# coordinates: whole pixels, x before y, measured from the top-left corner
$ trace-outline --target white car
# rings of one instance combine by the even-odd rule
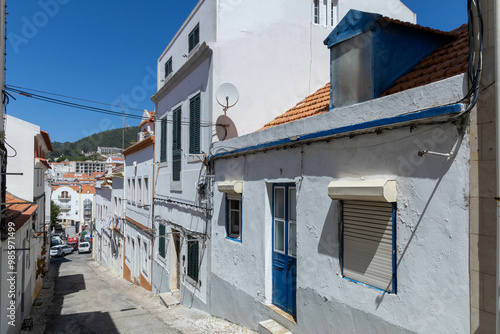
[[[63,256],[64,254],[63,249],[62,251],[62,247],[63,246],[57,245],[50,248],[50,256]]]
[[[84,253],[88,252],[89,253],[91,252],[90,243],[88,242],[80,242],[78,246],[78,253]]]
[[[65,255],[73,253],[74,250],[72,246],[68,245],[60,245],[61,248],[64,254]]]

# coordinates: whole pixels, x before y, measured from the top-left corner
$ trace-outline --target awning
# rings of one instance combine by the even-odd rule
[[[243,189],[243,182],[241,181],[226,181],[218,183],[218,188],[219,192],[227,193],[225,194],[230,198],[241,198],[241,196]]]
[[[392,180],[362,180],[360,181],[331,181],[328,187],[328,194],[332,199],[341,200],[363,200],[368,201],[391,202],[396,202],[397,200],[396,181]]]

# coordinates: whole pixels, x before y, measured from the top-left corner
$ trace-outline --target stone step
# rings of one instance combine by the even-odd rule
[[[159,294],[160,299],[165,306],[167,307],[171,307],[180,304],[181,297],[179,289],[174,291],[172,291]]]
[[[284,327],[274,320],[270,319],[258,323],[260,324],[259,325],[259,334],[292,334],[289,330]]]

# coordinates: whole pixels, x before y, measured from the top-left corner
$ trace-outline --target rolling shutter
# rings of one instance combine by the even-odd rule
[[[160,162],[165,162],[167,159],[167,120],[165,117],[161,122],[161,141],[160,158]]]
[[[166,254],[165,243],[165,233],[166,228],[165,225],[161,224],[159,224],[159,255],[164,258],[165,258]]]
[[[181,143],[181,109],[179,106],[173,113],[173,135],[172,150],[173,148],[172,155],[172,181],[180,181],[181,165],[182,158]]]
[[[198,241],[188,241],[188,276],[193,279],[193,280],[198,281],[199,248],[199,244]]]
[[[190,143],[189,154],[200,154],[200,132],[201,128],[200,123],[200,93],[192,99],[190,99]]]
[[[393,203],[378,202],[358,201],[345,200],[343,204],[343,246],[342,250],[343,270],[344,277],[360,282],[364,283],[389,292],[393,292],[393,275],[394,271],[393,262],[394,251],[393,232]]]

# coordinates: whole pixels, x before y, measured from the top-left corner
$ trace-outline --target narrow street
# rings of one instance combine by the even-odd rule
[[[157,296],[114,275],[93,261],[90,254],[82,254],[74,253],[63,257],[51,258],[50,271],[41,294],[42,305],[35,307],[35,325],[32,331],[22,333],[45,333],[49,334],[68,333],[208,333],[255,333],[220,319],[212,317],[206,313],[180,305],[172,308],[164,307]]]

